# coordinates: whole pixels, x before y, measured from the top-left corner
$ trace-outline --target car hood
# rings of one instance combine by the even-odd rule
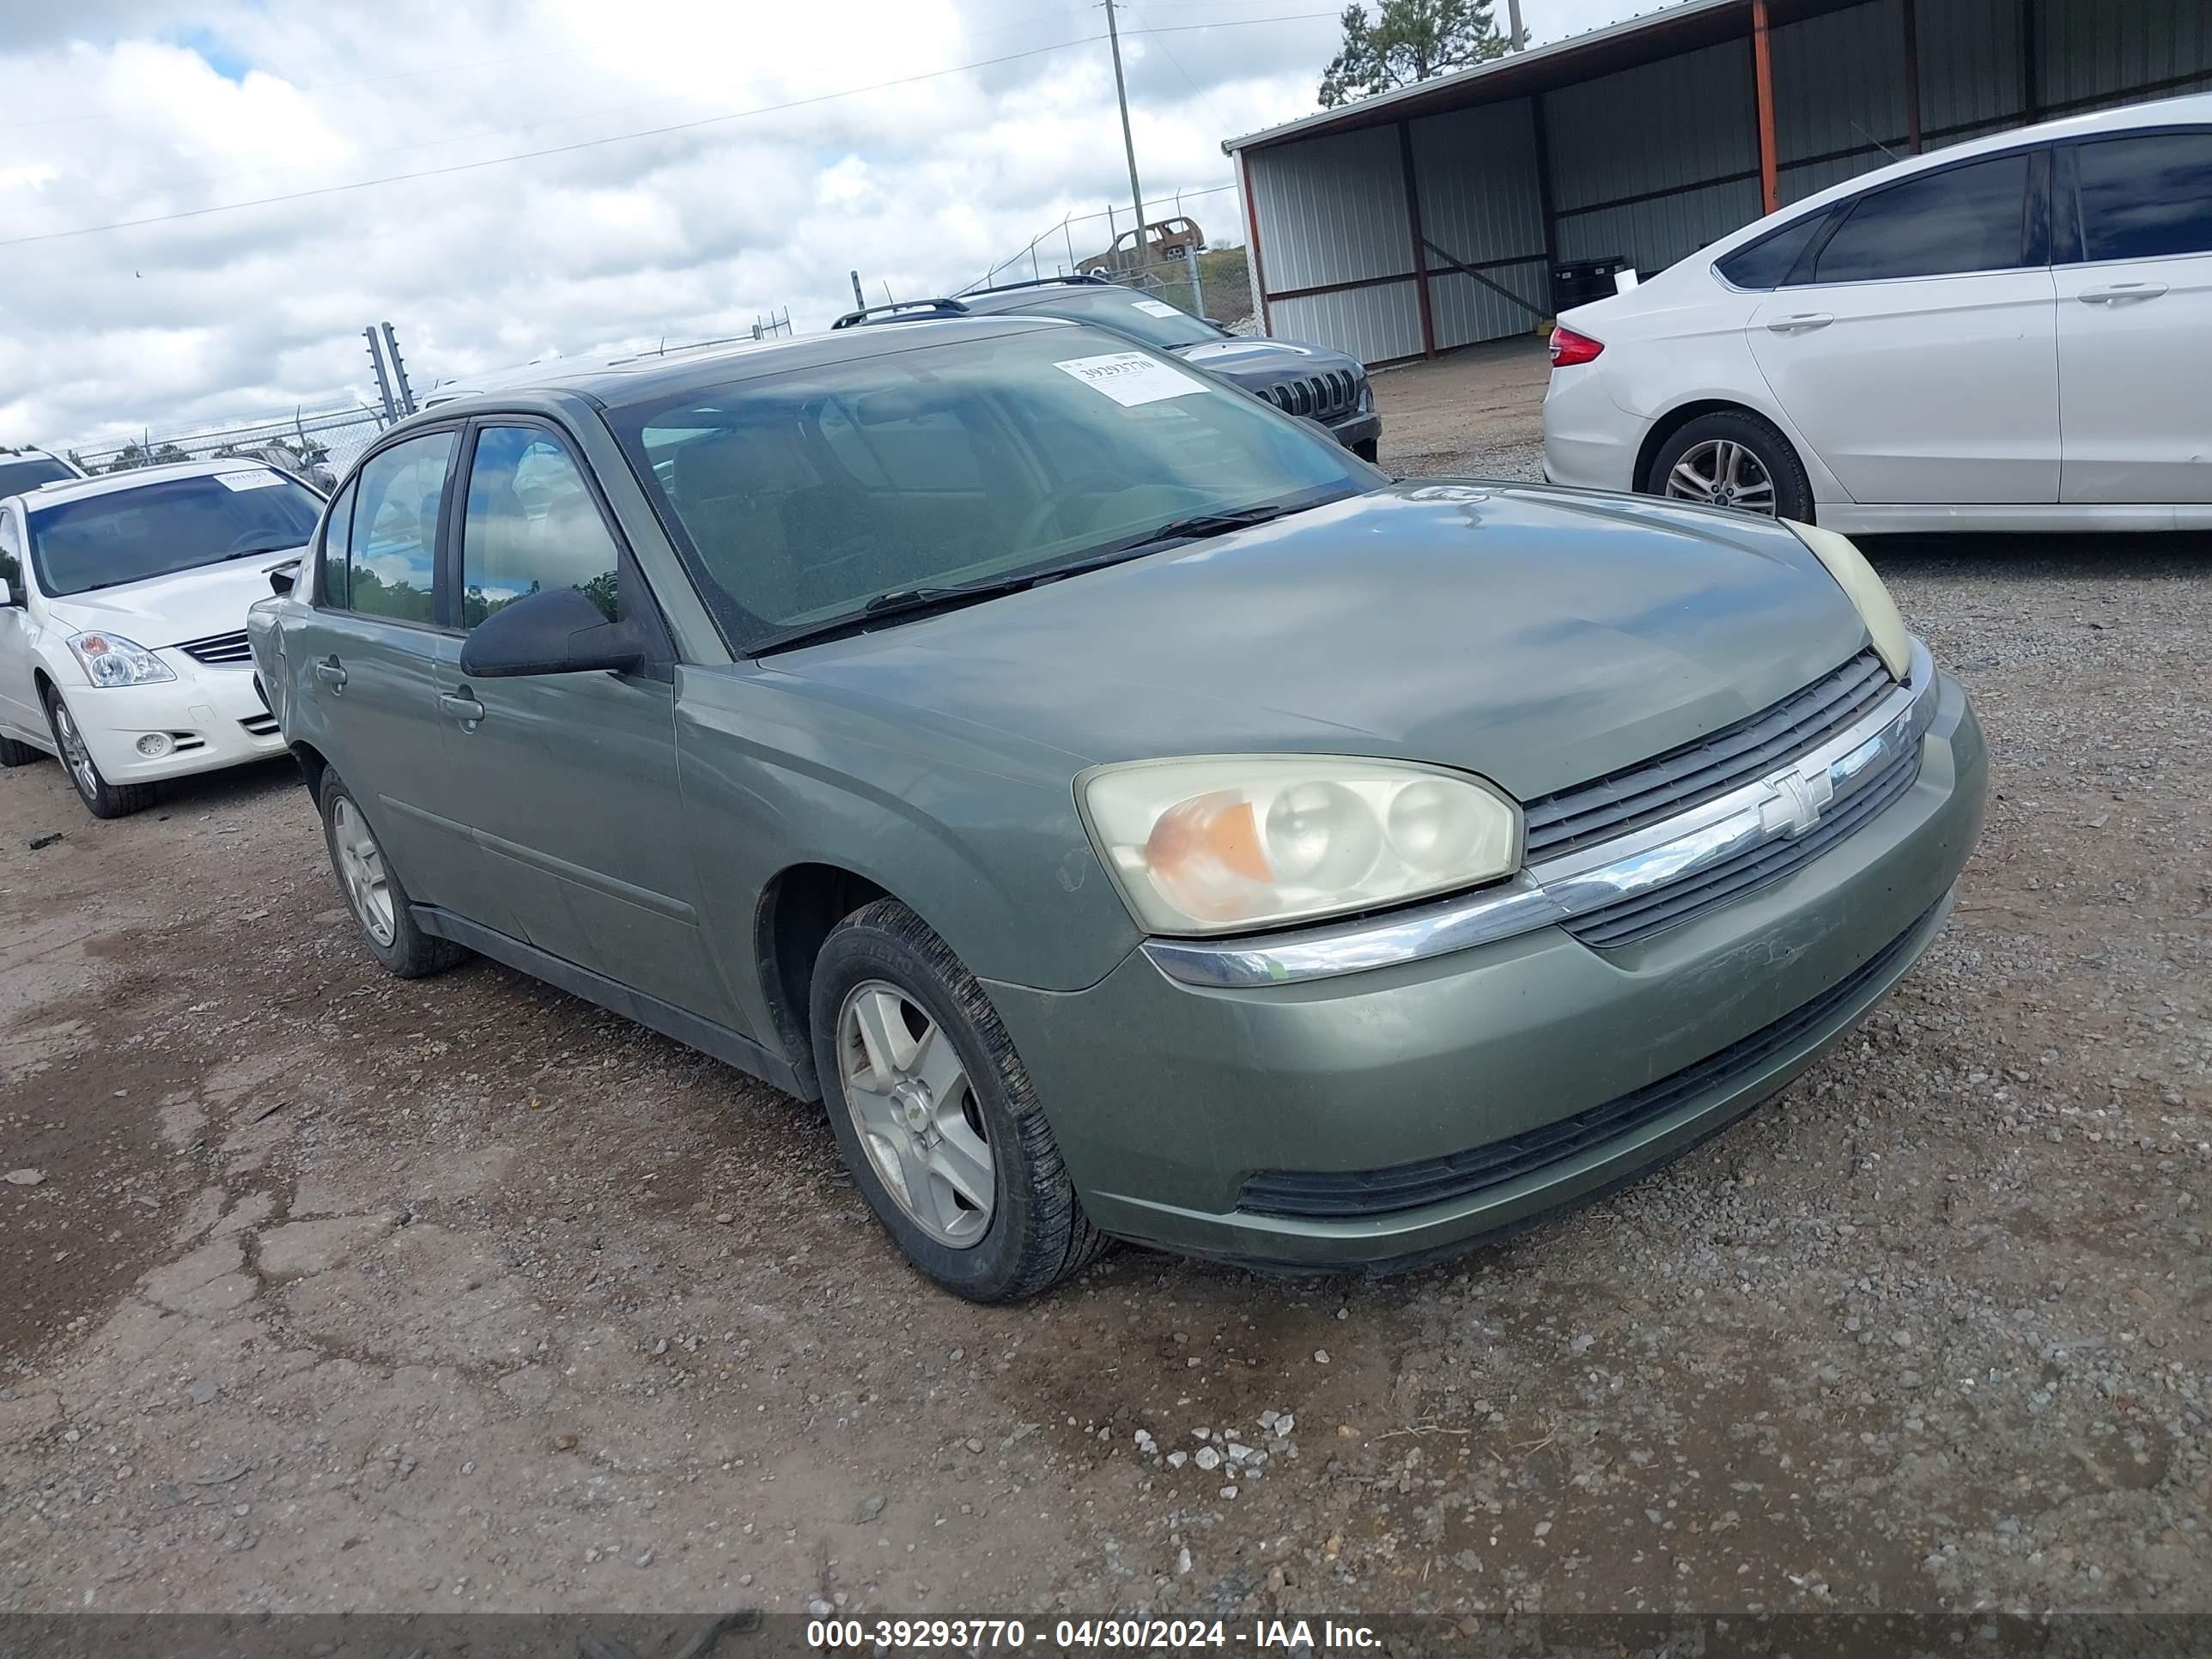
[[[1512,485],[1431,481],[1406,483],[945,614],[763,659],[762,668],[804,681],[815,695],[896,708],[902,716],[1051,744],[1086,763],[1200,753],[1316,752],[1404,758],[1469,769],[1528,799],[1679,746],[1779,700],[1862,649],[1866,630],[1854,606],[1793,532],[1769,520],[1609,495]]]
[[[1205,342],[1177,349],[1176,355],[1248,388],[1269,387],[1288,380],[1336,371],[1348,371],[1364,380],[1366,371],[1358,361],[1344,353],[1322,347],[1272,339],[1237,338]]]
[[[305,549],[259,553],[113,587],[46,601],[46,611],[59,623],[76,630],[108,629],[149,648],[159,649],[176,643],[244,631],[248,607],[271,594],[267,574],[271,568],[299,558]]]

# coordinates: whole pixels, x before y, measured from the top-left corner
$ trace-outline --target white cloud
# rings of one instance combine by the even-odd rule
[[[392,319],[418,385],[549,355],[733,332],[786,306],[801,330],[822,327],[850,301],[849,270],[903,296],[957,289],[1069,216],[1127,210],[1126,173],[1106,46],[1097,6],[1036,0],[849,0],[832,9],[717,0],[406,0],[274,7],[260,0],[82,0],[73,8],[11,6],[0,30],[0,241],[173,215],[164,222],[0,246],[0,442],[97,441],[196,422],[263,415],[367,391],[363,325]],[[1316,76],[1335,45],[1334,0],[1139,0],[1124,5],[1125,53],[1139,162],[1150,201],[1231,182],[1220,139],[1311,111]],[[1539,39],[1607,20],[1598,0],[1526,0]],[[1218,242],[1242,240],[1236,196],[1228,191],[1187,202]],[[1039,250],[1044,268],[1106,245],[1103,219],[1055,234]],[[355,189],[359,181],[402,173],[434,175]],[[563,153],[501,161],[518,152],[580,145]]]

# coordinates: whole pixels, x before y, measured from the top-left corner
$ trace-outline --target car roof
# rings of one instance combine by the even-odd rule
[[[20,493],[27,508],[44,508],[63,502],[124,492],[162,482],[250,470],[284,472],[283,469],[253,457],[234,456],[219,459],[161,464],[86,477],[55,480]]]
[[[912,350],[957,339],[1006,337],[1039,330],[1079,327],[1062,319],[1036,317],[1004,319],[959,316],[921,319],[896,330],[851,329],[699,350],[632,355],[586,362],[566,360],[546,365],[541,375],[501,376],[501,383],[440,402],[423,413],[431,419],[449,419],[493,408],[522,393],[574,392],[611,409],[648,402],[686,390],[802,371],[822,366]]]
[[[1693,258],[1708,264],[1776,228],[1844,200],[1918,173],[1981,157],[2075,139],[2119,134],[2137,129],[2212,123],[2212,93],[2193,94],[2091,112],[1988,135],[1906,158],[1853,177],[1806,197],[1710,243]]]

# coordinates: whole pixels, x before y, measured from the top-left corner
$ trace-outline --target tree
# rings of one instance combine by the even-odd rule
[[[1413,83],[1501,56],[1508,46],[1492,17],[1491,0],[1380,0],[1378,14],[1371,23],[1363,3],[1348,4],[1340,18],[1344,34],[1341,46],[1323,73],[1318,100],[1324,108]]]

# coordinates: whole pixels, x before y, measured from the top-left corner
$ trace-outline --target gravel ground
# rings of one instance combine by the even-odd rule
[[[1997,767],[1988,828],[1949,930],[1842,1050],[1717,1141],[1606,1201],[1432,1271],[1394,1281],[1281,1282],[1124,1249],[1042,1304],[989,1312],[950,1301],[909,1276],[862,1211],[820,1115],[611,1017],[485,963],[417,983],[384,979],[350,938],[307,799],[283,766],[179,786],[139,818],[94,823],[49,763],[0,775],[0,1600],[6,1609],[729,1609],[1057,1613],[2212,1607],[2206,1190],[2212,1185],[2212,547],[2151,539],[1873,547],[1904,609],[1976,697]],[[1389,459],[1407,471],[1533,472],[1540,360],[1517,348],[1381,376]]]

